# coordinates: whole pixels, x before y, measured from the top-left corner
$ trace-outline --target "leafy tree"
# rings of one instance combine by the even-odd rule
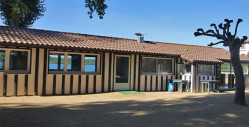
[[[45,13],[44,0],[0,0],[0,14],[5,24],[9,26],[22,27],[27,27],[31,26],[34,22],[42,16],[44,11]]]
[[[232,34],[230,31],[230,24],[234,21],[232,20],[227,19],[223,20],[227,23],[224,24],[220,23],[217,28],[216,24],[212,24],[209,26],[214,27],[215,30],[209,30],[205,31],[201,28],[197,29],[197,32],[194,33],[195,36],[199,36],[203,35],[207,36],[214,37],[222,41],[220,41],[216,43],[211,43],[207,46],[211,46],[216,45],[221,43],[224,46],[228,46],[229,48],[232,66],[233,66],[236,79],[236,91],[234,101],[235,104],[242,105],[246,105],[245,96],[245,81],[243,73],[243,69],[240,60],[240,48],[243,43],[247,40],[247,36],[243,36],[243,38],[241,39],[235,35],[237,35],[238,24],[242,22],[242,19],[238,19],[235,29],[235,31],[233,35]],[[221,34],[220,32],[221,29]]]
[[[93,18],[93,16],[92,16],[95,11],[96,11],[99,16],[100,19],[103,19],[103,17],[105,14],[105,8],[106,10],[108,6],[105,4],[105,0],[85,0],[85,7],[89,9],[88,14],[90,17],[91,18]]]
[[[42,16],[46,9],[45,10],[44,4],[44,0],[0,0],[0,13],[1,17],[5,24],[9,26],[22,27],[29,27],[38,19]],[[96,12],[100,19],[104,19],[103,18],[105,14],[105,10],[106,10],[108,6],[105,4],[105,0],[85,0],[85,7],[89,9],[88,14],[90,18],[93,18],[93,13]]]

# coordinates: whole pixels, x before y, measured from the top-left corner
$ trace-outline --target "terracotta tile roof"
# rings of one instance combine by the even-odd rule
[[[229,52],[221,48],[214,48],[202,46],[188,45],[168,43],[158,42],[144,41],[147,43],[139,43],[133,39],[129,39],[110,37],[81,34],[61,32],[44,30],[32,29],[20,28],[14,27],[0,26],[0,44],[21,44],[33,46],[44,46],[49,47],[68,48],[72,48],[92,50],[108,51],[112,52],[112,51],[136,53],[149,54],[154,54],[171,55],[180,56],[185,59],[189,60],[191,62],[199,61],[206,62],[223,62],[220,60],[229,60],[230,54]],[[245,62],[249,62],[249,58],[245,57],[241,57],[241,60]]]

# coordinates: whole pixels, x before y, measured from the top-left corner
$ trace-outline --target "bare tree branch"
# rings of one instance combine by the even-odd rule
[[[237,21],[235,30],[234,37],[235,38],[237,34],[237,31],[239,23],[240,23],[244,20],[240,19],[237,19],[239,20]]]
[[[241,39],[234,39],[236,38],[237,30],[239,23],[242,22],[242,19],[238,19],[236,26],[235,33],[233,37],[230,31],[230,26],[231,26],[230,24],[234,21],[232,20],[226,19],[223,21],[227,22],[225,24],[221,23],[218,25],[218,29],[215,23],[214,25],[214,23],[209,26],[214,27],[215,31],[213,30],[208,30],[205,32],[202,28],[198,28],[197,30],[198,31],[194,33],[195,36],[199,36],[203,35],[213,37],[217,37],[215,38],[219,39],[224,40],[216,43],[212,43],[208,45],[211,46],[222,43],[225,45],[223,46],[230,46],[234,43],[245,43],[243,42],[248,39],[247,38],[246,36]],[[223,30],[222,34],[219,33],[219,29]]]
[[[219,31],[216,25],[217,24],[212,23],[214,24],[211,24],[210,26],[215,28],[217,34],[219,34]]]
[[[230,24],[234,21],[232,20],[226,19],[223,21],[227,22],[227,28],[228,26],[226,34],[227,33],[229,33],[229,30],[231,25]]]
[[[206,33],[217,34],[212,30],[207,30]]]
[[[243,36],[243,38],[241,40],[242,44],[243,43],[249,38],[247,36]]]
[[[216,43],[211,43],[207,45],[211,47],[214,45],[216,45],[222,43],[226,43],[224,41],[220,41]]]

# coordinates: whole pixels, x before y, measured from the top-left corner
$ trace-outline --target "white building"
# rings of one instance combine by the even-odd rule
[[[245,44],[242,44],[241,48],[240,49],[240,55],[246,55],[247,56],[249,52],[249,40],[246,40]]]

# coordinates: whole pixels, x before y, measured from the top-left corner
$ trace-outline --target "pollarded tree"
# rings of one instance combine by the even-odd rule
[[[224,46],[228,46],[229,48],[232,66],[233,66],[236,79],[236,91],[234,101],[235,104],[242,105],[246,105],[245,96],[245,81],[244,77],[243,70],[240,60],[240,48],[243,43],[247,40],[247,36],[243,36],[243,38],[241,39],[235,35],[237,35],[238,26],[242,21],[242,19],[238,19],[235,29],[235,31],[233,35],[232,34],[230,31],[230,24],[234,21],[232,20],[226,19],[224,21],[227,23],[223,24],[221,22],[218,26],[218,28],[216,24],[212,24],[209,26],[214,27],[215,30],[209,30],[205,31],[201,28],[197,29],[197,32],[194,33],[195,36],[199,36],[203,35],[207,36],[214,37],[222,41],[220,41],[216,43],[211,43],[207,46],[211,46],[216,45],[221,43]]]
[[[43,0],[0,0],[0,14],[5,24],[9,26],[22,27],[27,27],[31,26],[34,22],[42,16],[43,16],[43,12],[45,12],[45,8],[43,2],[45,1]]]

